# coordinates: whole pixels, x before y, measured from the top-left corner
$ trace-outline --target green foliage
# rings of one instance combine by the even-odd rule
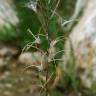
[[[45,0],[47,1],[43,0],[39,1],[39,3],[43,5],[44,9],[43,13],[41,12],[43,14],[43,18],[42,16],[39,11],[39,10],[38,11],[38,17],[37,15],[34,11],[26,6],[29,1],[30,3],[30,0],[26,1],[27,0],[18,0],[20,1],[14,0],[14,3],[16,7],[16,10],[18,14],[19,21],[20,23],[16,26],[18,27],[12,27],[14,26],[10,25],[10,28],[5,28],[7,27],[1,28],[0,29],[0,41],[7,42],[12,42],[17,41],[17,46],[19,43],[19,46],[23,47],[28,43],[32,41],[33,41],[34,37],[33,39],[32,37],[27,30],[30,29],[33,33],[34,34],[36,35],[40,29],[41,24],[43,24],[45,18],[45,22],[50,16],[51,18],[52,12],[56,6],[57,1],[51,0]],[[49,20],[49,27],[48,29],[50,37],[53,39],[57,38],[58,36],[62,36],[63,32],[62,28],[58,25],[57,18],[58,20],[57,16],[53,16],[55,17],[50,19],[52,20]],[[62,16],[63,14],[65,18],[67,13],[68,14],[67,17],[71,16],[70,15],[69,13],[70,12],[68,11],[72,12],[71,9],[72,7],[73,9],[73,5],[71,1],[69,0],[64,0],[66,1],[61,0],[60,3],[60,4],[57,9]],[[44,45],[43,49],[46,45],[46,41],[42,40],[42,46]],[[69,5],[70,6],[69,10],[68,10],[67,6]],[[43,34],[45,34],[42,29],[41,32]],[[62,48],[62,44],[58,44],[61,46],[60,49]],[[41,9],[39,7],[41,6],[37,7],[39,8],[37,9]],[[43,20],[40,20],[41,19]]]
[[[43,70],[43,71],[38,70],[38,81],[39,79],[38,83],[46,89],[43,89],[44,92],[48,91],[48,93],[46,96],[50,93],[53,96],[61,96],[61,93],[57,90],[51,91],[45,86],[47,81],[47,80],[41,80],[43,79],[39,76],[46,77],[47,74],[47,79],[52,78],[50,79],[51,83],[55,81],[54,80],[56,76],[56,69],[58,66],[58,62],[60,59],[64,50],[63,49],[65,38],[66,37],[70,34],[68,33],[70,32],[66,31],[66,26],[62,29],[60,25],[58,23],[58,16],[53,12],[57,12],[64,20],[66,19],[68,20],[72,14],[74,9],[75,1],[77,0],[61,0],[59,5],[56,4],[60,1],[58,0],[39,0],[37,4],[37,13],[32,10],[32,8],[28,8],[27,4],[32,1],[28,0],[29,1],[24,0],[18,0],[20,1],[14,0],[16,6],[17,14],[18,12],[19,23],[17,27],[13,27],[11,24],[9,28],[4,27],[0,29],[0,41],[7,42],[14,42],[22,48],[26,45],[32,42],[32,43],[36,41],[35,39],[40,39],[40,44],[35,44],[35,43],[30,46],[29,50],[34,51],[38,51],[38,50],[39,48],[41,53],[46,53],[44,54],[46,55],[42,54],[46,57],[50,59],[50,54],[48,52],[49,49],[53,49],[50,46],[51,42],[57,40],[56,42],[56,43],[53,47],[55,46],[56,49],[55,52],[59,53],[54,56],[51,60],[53,60],[49,62],[47,59],[47,66],[48,68]],[[82,92],[83,95],[84,93],[84,96],[94,96],[96,89],[96,85],[94,82],[93,87],[93,88],[89,90],[85,89],[82,91],[81,87],[82,88],[83,88],[81,84],[80,80],[78,77],[78,69],[74,66],[76,62],[74,62],[75,60],[74,55],[75,54],[71,53],[71,57],[66,67],[67,70],[64,70],[64,78],[62,74],[62,79],[59,85],[63,89],[65,93],[68,92],[73,91],[73,93],[77,96],[78,91],[79,92]],[[60,40],[60,41],[57,39],[58,37]],[[49,81],[47,85],[49,84],[50,83]],[[57,43],[57,41],[58,41],[60,42]],[[35,36],[36,38],[33,37]],[[30,33],[29,31],[30,29]],[[48,72],[48,74],[46,73]],[[73,50],[72,51],[73,53]]]

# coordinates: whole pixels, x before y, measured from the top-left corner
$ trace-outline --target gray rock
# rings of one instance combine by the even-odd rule
[[[80,77],[83,83],[83,85],[89,88],[93,87],[92,86],[92,82],[95,81],[96,81],[96,70],[95,72],[96,68],[96,0],[87,0],[88,4],[86,4],[86,9],[85,7],[84,13],[79,22],[72,31],[70,35],[69,34],[69,39],[67,41],[65,45],[66,49],[65,47],[65,53],[63,57],[64,62],[63,60],[64,65],[63,68],[65,68],[65,66],[67,63],[68,62],[72,59],[71,52],[73,51],[75,58],[75,62],[74,66],[78,66],[77,67],[82,69],[84,70],[83,75],[81,72],[81,77]],[[87,71],[87,75],[86,73]]]

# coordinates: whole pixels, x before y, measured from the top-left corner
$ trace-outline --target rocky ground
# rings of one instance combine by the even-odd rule
[[[39,72],[31,68],[26,69],[29,65],[34,64],[35,64],[35,65],[40,63],[39,60],[41,60],[41,56],[42,57],[40,53],[35,52],[33,53],[29,52],[25,52],[21,53],[21,51],[15,47],[11,46],[5,45],[0,44],[0,96],[43,96],[40,94],[41,88],[40,90],[40,86],[38,86],[38,81],[41,81],[38,78],[37,74],[39,74],[35,72]],[[77,95],[73,95],[75,94],[73,88],[72,90],[69,85],[69,88],[65,83],[64,87],[65,85],[64,89],[62,84],[61,86],[63,87],[58,86],[54,89],[56,90],[52,90],[52,94],[55,94],[50,96],[77,96]],[[82,94],[78,92],[78,96],[94,96],[96,95],[82,95],[84,92]],[[53,83],[51,83],[51,87],[49,89],[51,88]],[[81,89],[81,91],[82,93],[83,89]],[[44,77],[41,78],[44,80]],[[58,76],[59,75],[55,76],[58,77]],[[47,85],[50,86],[50,84]],[[46,69],[46,66],[45,67]]]
[[[0,96],[34,96],[32,95],[36,96],[40,96],[39,95],[37,91],[37,87],[35,86],[36,82],[36,80],[32,72],[32,70],[28,70],[24,71],[25,65],[20,63],[19,60],[18,50],[16,48],[8,46],[3,45],[1,46],[0,47]]]

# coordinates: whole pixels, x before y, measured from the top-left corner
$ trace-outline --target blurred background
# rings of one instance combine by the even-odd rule
[[[43,58],[42,63],[43,61],[43,67],[45,68],[43,73],[37,72],[39,71],[35,68],[31,68],[30,66],[27,70],[27,66],[33,65],[38,66],[40,67],[40,63],[42,58],[42,54],[40,52],[42,49],[44,53],[49,48],[51,51],[51,49],[55,50],[55,51],[54,55],[57,51],[57,55],[54,57],[56,60],[56,67],[52,61],[49,68],[49,79],[51,74],[55,73],[49,81],[48,83],[50,91],[49,89],[48,92],[51,93],[47,96],[96,96],[96,38],[95,40],[96,34],[96,9],[95,4],[96,6],[96,0],[47,0],[49,1],[43,0],[0,0],[0,96],[43,96],[43,95],[39,93],[41,92],[40,83],[42,86],[45,81],[45,76],[44,72],[46,72],[46,69],[45,58],[51,57],[52,53],[48,55],[49,56]],[[50,45],[50,47],[52,43],[54,47],[50,48],[48,47],[49,42],[46,38],[47,36],[44,32],[43,28],[42,27],[44,22],[45,22],[45,26],[47,23],[46,18],[51,18],[48,28]],[[59,40],[56,38],[60,38],[60,42],[57,43],[55,47],[54,46],[54,40]],[[44,14],[46,20],[44,21],[44,17],[41,15]],[[33,44],[34,40],[36,44],[34,44],[35,48],[33,47]],[[39,7],[39,3],[43,5]],[[40,9],[44,8],[44,10],[43,11]],[[37,48],[41,49],[39,51],[36,48]],[[38,77],[38,73],[40,73],[39,75]],[[47,5],[48,2],[48,7]],[[47,29],[46,27],[45,30]]]

